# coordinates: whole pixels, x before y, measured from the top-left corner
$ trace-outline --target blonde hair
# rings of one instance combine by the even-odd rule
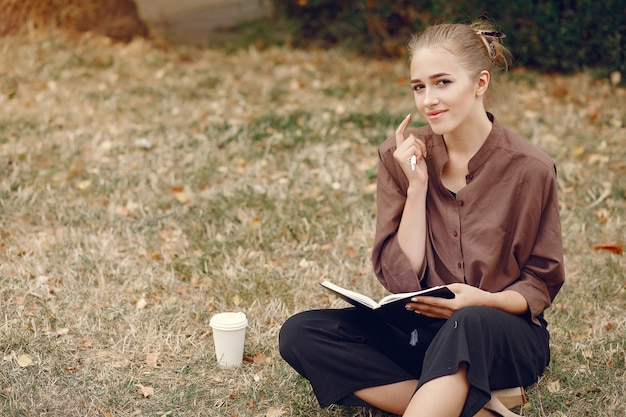
[[[469,24],[439,24],[428,28],[423,32],[412,37],[408,45],[409,53],[411,60],[418,50],[428,47],[440,46],[459,58],[461,63],[472,76],[477,76],[484,70],[488,70],[493,77],[498,70],[507,71],[512,53],[500,42],[505,35],[497,31],[492,23],[484,20],[479,20]]]

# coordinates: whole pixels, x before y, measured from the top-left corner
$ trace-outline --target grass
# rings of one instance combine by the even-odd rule
[[[228,52],[138,41],[121,46],[88,36],[75,40],[32,37],[0,39],[0,71],[10,83],[1,85],[0,148],[0,408],[5,416],[368,416],[377,414],[360,408],[319,408],[307,383],[283,362],[277,352],[277,335],[283,321],[295,312],[311,308],[344,306],[317,285],[323,278],[354,287],[377,298],[384,292],[371,273],[369,256],[374,230],[376,147],[413,108],[404,62],[386,62],[343,55],[339,52],[275,49]],[[538,384],[530,389],[524,416],[623,416],[625,411],[625,256],[593,248],[600,244],[624,245],[626,204],[624,91],[583,74],[567,77],[523,72],[500,81],[501,97],[492,107],[500,121],[544,148],[557,162],[568,281],[548,314],[552,336],[553,362]],[[244,352],[249,359],[238,369],[220,369],[215,362],[209,318],[223,310],[244,310],[250,320]],[[152,387],[155,393],[146,399],[138,386]],[[158,354],[157,367],[146,361],[150,354]]]

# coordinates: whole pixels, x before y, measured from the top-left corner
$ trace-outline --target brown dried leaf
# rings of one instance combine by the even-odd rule
[[[617,254],[621,254],[623,251],[623,246],[620,244],[599,244],[594,246],[594,250],[598,251],[599,250],[604,250]]]
[[[31,366],[35,364],[34,363],[32,359],[29,355],[25,354],[22,354],[17,360],[18,365],[23,368],[26,368]]]
[[[170,191],[173,193],[183,192],[184,188],[182,185],[173,185],[170,187]]]
[[[278,408],[272,407],[270,407],[267,412],[266,415],[266,417],[279,417],[285,414],[286,412],[283,410]]]
[[[179,203],[185,205],[183,204],[187,204],[190,200],[189,196],[183,191],[175,193],[174,194]]]
[[[559,392],[561,389],[561,384],[559,380],[554,380],[549,382],[547,387],[548,391],[548,392],[552,393]]]
[[[136,307],[137,310],[140,310],[146,307],[147,306],[147,302],[145,298],[142,296],[137,302],[135,307]]]
[[[139,389],[139,393],[143,395],[145,398],[149,398],[154,395],[154,390],[153,388],[148,386],[143,386],[142,384],[138,384],[136,385]]]
[[[248,355],[244,355],[243,360],[244,358],[244,361],[257,364],[261,364],[266,362],[266,356],[263,352],[259,352],[253,356]]]
[[[150,352],[152,353],[148,353],[146,357],[146,362],[149,367],[156,368],[158,365],[158,359],[159,353],[157,352]]]

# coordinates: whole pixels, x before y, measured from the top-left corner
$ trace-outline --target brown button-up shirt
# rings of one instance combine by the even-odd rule
[[[448,159],[444,140],[426,125],[411,132],[426,143],[429,180],[427,198],[427,236],[426,259],[423,270],[416,275],[398,242],[397,233],[406,198],[408,180],[393,157],[396,137],[390,137],[379,148],[376,232],[372,255],[374,271],[385,288],[392,292],[405,292],[433,286],[455,283],[466,283],[490,292],[509,290],[518,291],[527,300],[532,320],[538,324],[537,316],[549,306],[564,282],[563,249],[556,186],[556,170],[554,162],[540,149],[500,125],[490,114],[493,124],[492,129],[484,144],[469,162],[465,186],[454,196],[441,182],[442,171]]]

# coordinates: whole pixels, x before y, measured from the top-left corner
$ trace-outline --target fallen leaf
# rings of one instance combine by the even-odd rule
[[[20,367],[25,368],[34,365],[34,363],[30,356],[26,354],[22,354],[18,359],[17,362]]]
[[[189,196],[183,191],[179,192],[174,193],[175,196],[179,203],[185,205],[183,204],[187,204],[190,200]]]
[[[174,193],[181,192],[185,189],[184,188],[182,185],[173,185],[170,187],[170,191]]]
[[[572,153],[574,157],[579,157],[585,154],[586,151],[584,147],[580,146],[574,146],[572,149]]]
[[[260,364],[266,362],[266,358],[265,353],[262,352],[258,353],[253,356],[248,355],[244,355],[243,360],[247,362],[258,364]]]
[[[55,337],[59,337],[65,335],[66,335],[69,333],[69,329],[67,328],[63,328],[53,331],[45,332],[46,336]]]
[[[137,147],[145,150],[149,150],[152,149],[152,143],[146,138],[139,138],[135,140],[135,146],[137,146]]]
[[[606,210],[599,210],[596,214],[598,218],[599,223],[604,224],[608,221],[608,214]]]
[[[77,185],[77,188],[80,190],[85,190],[91,186],[91,181],[89,180],[82,180],[84,181],[80,181]]]
[[[267,412],[266,415],[266,417],[279,417],[285,414],[285,411],[281,409],[273,407],[270,407]]]
[[[257,216],[258,217],[252,217],[254,218],[248,220],[248,226],[255,229],[259,229],[260,228],[262,224],[261,222],[261,218]]]
[[[150,398],[153,394],[154,396],[154,390],[153,388],[148,386],[143,386],[142,384],[138,384],[136,385],[139,389],[139,393],[143,395],[146,398]]]
[[[616,86],[622,81],[622,74],[618,71],[613,71],[610,75],[610,80],[613,85]]]
[[[155,368],[158,366],[158,359],[159,353],[157,352],[150,352],[152,353],[148,353],[146,357],[146,362],[148,366]]]
[[[549,381],[547,388],[548,392],[552,393],[559,392],[561,389],[561,384],[559,380],[555,380],[550,382]]]
[[[143,297],[139,299],[136,304],[136,309],[139,310],[145,308],[147,304],[147,302],[144,297]]]
[[[594,250],[598,251],[599,250],[604,250],[617,254],[621,254],[623,251],[623,246],[619,244],[599,244],[594,246]]]

